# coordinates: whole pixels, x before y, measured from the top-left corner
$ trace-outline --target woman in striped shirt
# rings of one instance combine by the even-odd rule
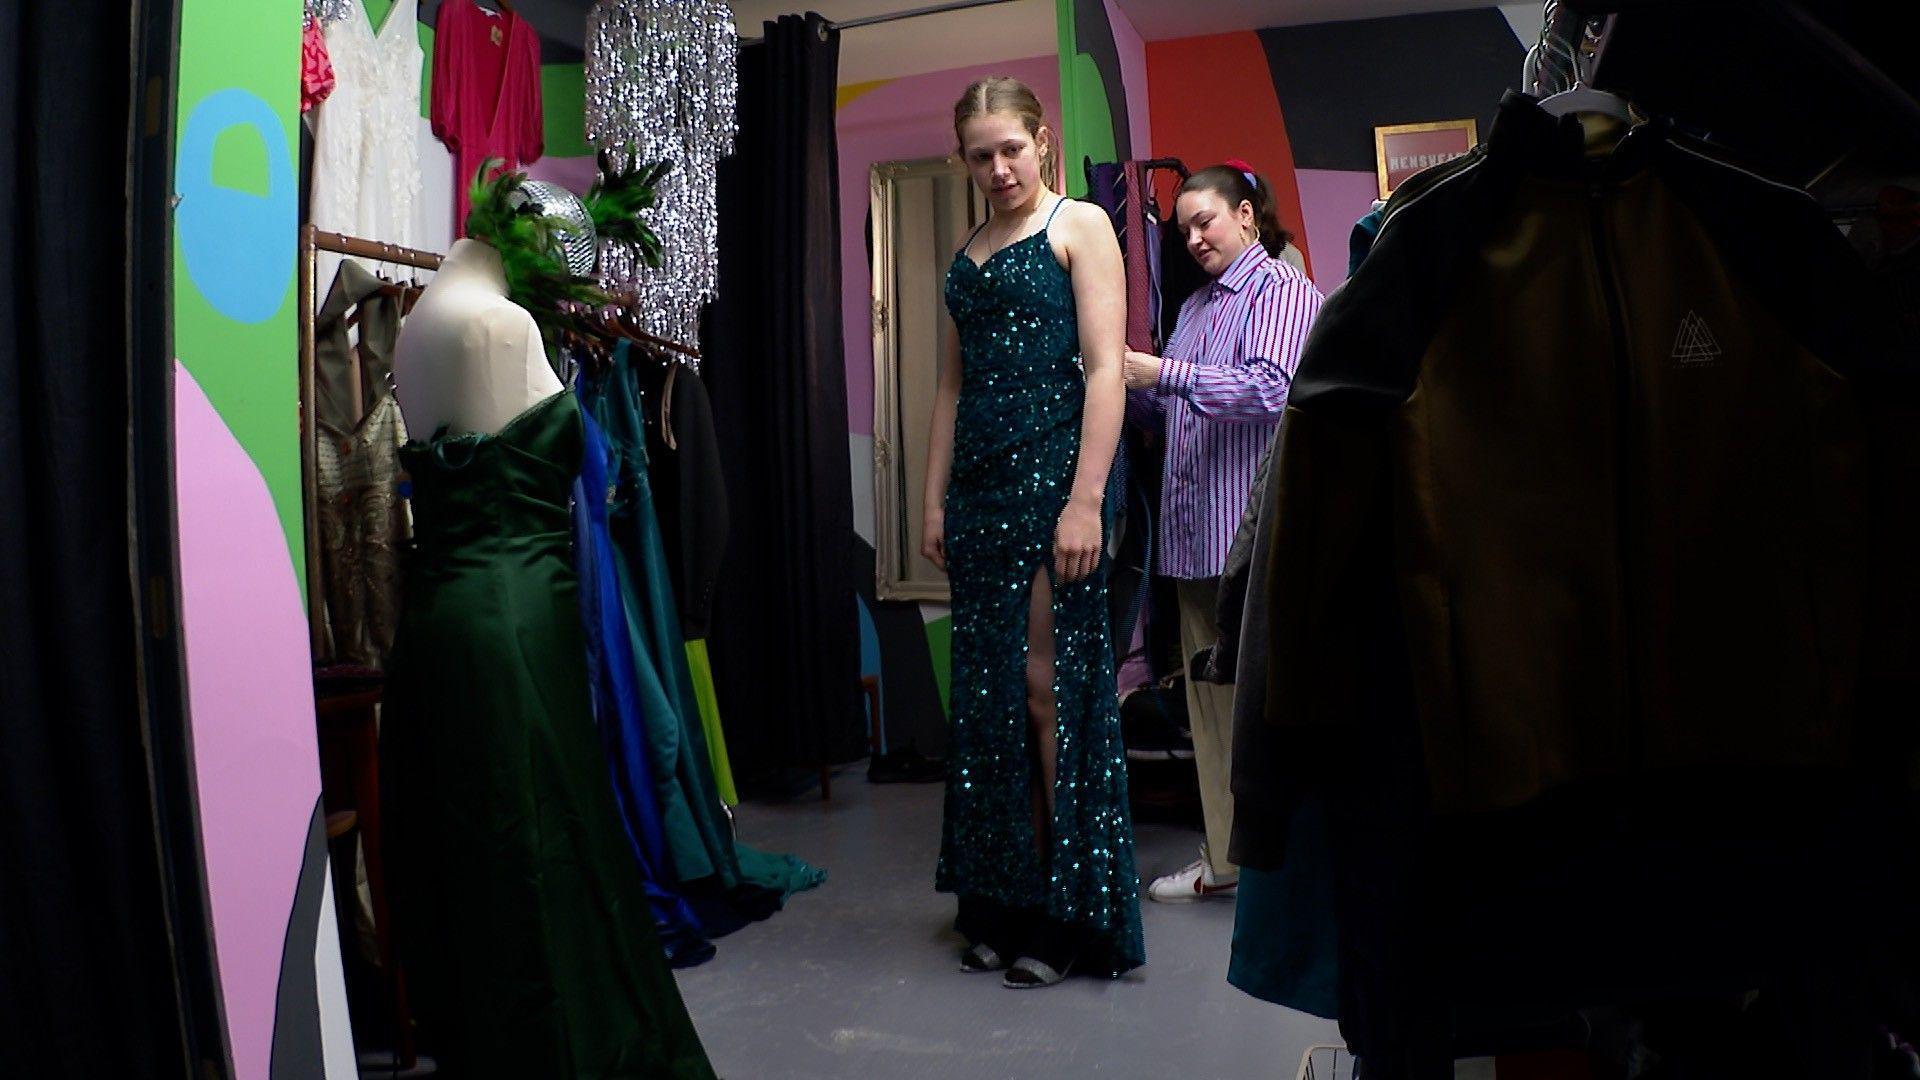
[[[1270,186],[1241,161],[1202,169],[1180,186],[1174,209],[1189,251],[1212,280],[1184,303],[1164,358],[1130,351],[1123,358],[1130,417],[1137,422],[1164,423],[1166,448],[1155,571],[1177,579],[1182,649],[1188,667],[1186,693],[1206,829],[1200,860],[1152,882],[1148,896],[1158,901],[1189,901],[1234,893],[1239,871],[1227,858],[1233,811],[1230,787],[1232,688],[1195,681],[1191,658],[1213,643],[1212,621],[1219,578],[1257,467],[1274,436],[1310,324],[1323,298],[1306,276],[1283,256],[1291,236],[1278,222]]]

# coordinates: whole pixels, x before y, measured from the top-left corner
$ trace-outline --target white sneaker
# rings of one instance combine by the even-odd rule
[[[1152,882],[1147,891],[1149,899],[1165,903],[1193,902],[1213,897],[1232,897],[1237,889],[1237,873],[1231,877],[1216,877],[1210,869],[1203,847],[1203,856],[1178,872],[1158,878]]]

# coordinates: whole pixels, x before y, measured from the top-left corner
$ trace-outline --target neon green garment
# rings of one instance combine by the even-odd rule
[[[695,696],[706,741],[718,796],[728,807],[737,806],[740,800],[735,787],[724,737],[706,640],[701,639],[685,642]]]

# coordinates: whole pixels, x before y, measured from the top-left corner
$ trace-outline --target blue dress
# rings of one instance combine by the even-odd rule
[[[1332,867],[1324,800],[1317,794],[1302,794],[1290,816],[1284,860],[1278,869],[1264,870],[1241,866],[1227,982],[1253,997],[1326,1019],[1338,1019],[1339,956]]]
[[[661,870],[690,903],[706,936],[721,937],[778,910],[791,895],[823,883],[826,872],[788,854],[764,853],[735,842],[719,795],[699,711],[649,478],[646,448],[646,407],[635,355],[624,340],[616,346],[613,368],[581,381],[579,394],[586,411],[596,420],[608,446],[609,525],[615,578],[625,618],[622,630],[633,656],[637,696],[627,763],[615,762],[637,793],[651,783],[652,804],[664,834],[667,859]]]
[[[691,967],[716,954],[687,901],[672,888],[671,864],[647,758],[636,673],[608,526],[608,451],[597,424],[583,412],[583,462],[574,490],[574,560],[580,580],[581,609],[586,633],[588,667],[594,712],[610,766],[610,777],[628,837],[640,865],[663,948],[673,967]]]
[[[1037,849],[1032,814],[1035,774],[1025,693],[1028,601],[1037,571],[1050,567],[1056,524],[1070,494],[1080,443],[1085,392],[1071,279],[1051,251],[1045,228],[975,264],[962,248],[947,274],[944,296],[959,333],[963,369],[945,511],[945,536],[953,612],[949,776],[936,888],[969,899],[1037,913],[1084,930],[1092,945],[1080,968],[1114,976],[1145,962],[1106,602],[1106,562],[1086,580],[1053,586],[1057,760],[1050,846],[1044,858]]]

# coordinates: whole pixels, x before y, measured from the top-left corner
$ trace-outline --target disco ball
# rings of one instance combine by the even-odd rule
[[[513,206],[530,205],[540,214],[558,219],[565,224],[555,228],[555,240],[561,257],[571,273],[583,277],[591,275],[595,267],[597,255],[597,240],[593,223],[580,197],[568,189],[547,181],[527,180],[522,182],[510,200]]]

